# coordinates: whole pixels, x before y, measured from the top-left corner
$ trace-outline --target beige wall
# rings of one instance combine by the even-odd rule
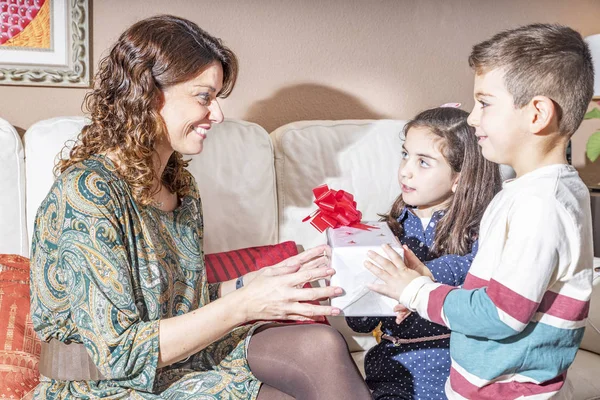
[[[257,122],[270,131],[287,122],[306,119],[408,118],[421,109],[447,102],[463,102],[465,109],[472,106],[472,74],[466,61],[472,45],[501,30],[532,22],[559,22],[573,27],[585,35],[600,33],[600,0],[478,0],[212,0],[94,0],[92,7],[93,66],[122,31],[135,21],[159,13],[170,13],[189,18],[214,35],[221,37],[239,56],[241,68],[238,84],[231,97],[223,102],[226,116]],[[23,130],[38,120],[58,116],[80,114],[85,89],[0,86],[0,116]]]

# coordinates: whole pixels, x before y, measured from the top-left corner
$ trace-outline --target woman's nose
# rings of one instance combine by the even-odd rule
[[[219,123],[223,122],[224,118],[224,116],[221,108],[219,103],[218,103],[217,99],[216,99],[212,101],[208,107],[209,111],[209,120],[213,123],[219,124]]]

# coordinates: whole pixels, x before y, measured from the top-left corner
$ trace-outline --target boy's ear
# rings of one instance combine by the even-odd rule
[[[530,102],[528,108],[530,131],[535,134],[537,134],[543,131],[556,120],[557,112],[555,103],[549,98],[545,96],[534,96]]]

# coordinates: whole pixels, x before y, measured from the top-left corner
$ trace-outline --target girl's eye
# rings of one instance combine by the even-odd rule
[[[482,101],[479,101],[480,105],[481,103],[481,108],[485,108],[489,105],[488,104]]]
[[[196,96],[196,97],[201,105],[205,106],[209,105],[211,101],[210,96],[208,93],[202,93]]]
[[[425,168],[429,168],[431,166],[424,160],[420,160],[419,162],[420,166]]]
[[[406,151],[402,151],[401,154],[401,158],[403,159],[407,159],[408,157],[408,153]]]

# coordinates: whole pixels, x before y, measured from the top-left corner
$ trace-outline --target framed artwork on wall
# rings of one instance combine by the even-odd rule
[[[90,68],[89,9],[88,0],[0,0],[0,85],[66,86],[71,87],[90,87]]]

